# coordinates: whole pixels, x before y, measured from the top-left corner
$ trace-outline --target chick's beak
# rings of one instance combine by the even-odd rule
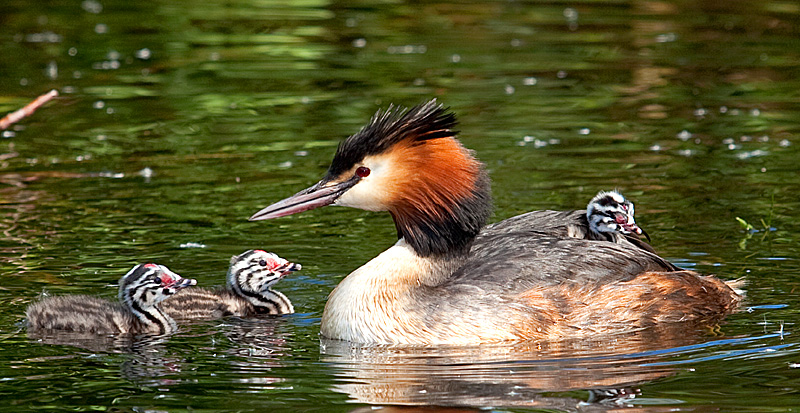
[[[251,221],[262,220],[276,218],[290,215],[329,205],[333,203],[345,192],[355,185],[360,180],[356,175],[352,178],[341,182],[332,182],[324,179],[316,184],[293,195],[287,198],[277,202],[257,212],[248,219]]]

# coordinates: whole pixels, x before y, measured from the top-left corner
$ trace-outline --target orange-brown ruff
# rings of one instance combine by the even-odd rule
[[[721,280],[677,268],[653,253],[630,244],[568,237],[559,227],[572,223],[566,217],[562,223],[551,211],[535,211],[483,228],[491,209],[489,182],[481,163],[454,136],[455,117],[434,100],[406,111],[392,108],[377,114],[367,126],[341,143],[325,177],[315,185],[256,213],[250,220],[276,218],[331,204],[392,213],[398,233],[397,243],[346,277],[330,294],[321,322],[321,333],[326,337],[362,343],[463,344],[532,339],[555,339],[630,331],[657,324],[716,318],[733,311],[741,297]]]

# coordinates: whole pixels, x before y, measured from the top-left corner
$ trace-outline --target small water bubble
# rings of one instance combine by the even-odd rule
[[[736,144],[731,143],[727,145],[727,149],[732,150],[740,149],[741,147],[740,145],[736,145]]]
[[[13,131],[10,130],[6,130],[2,132],[1,137],[6,139],[15,137],[16,135],[17,134]]]
[[[733,138],[726,138],[721,142],[726,145],[727,145],[731,144],[735,142]]]
[[[514,93],[515,92],[515,88],[511,85],[507,85],[509,84],[505,85],[504,90],[506,95],[510,95]]]
[[[764,143],[769,141],[769,136],[765,135],[764,135],[757,138],[758,141]]]
[[[151,53],[150,49],[146,48],[138,49],[135,53],[135,57],[138,59],[142,60],[146,60],[150,59],[152,54]]]
[[[745,160],[750,158],[764,156],[768,154],[768,152],[767,151],[759,150],[755,150],[751,151],[747,151],[736,154],[736,157],[741,160]]]
[[[661,34],[656,36],[655,41],[658,43],[662,43],[673,42],[677,40],[677,35],[673,33],[668,33],[664,34]]]
[[[20,83],[21,86],[27,86],[28,84],[28,79],[24,78],[21,78],[19,83]]]
[[[154,176],[154,172],[152,168],[148,167],[144,168],[138,172],[139,175],[147,179],[151,178]]]
[[[73,72],[73,78],[76,79],[80,79],[82,76],[82,72],[77,70]]]
[[[121,55],[120,53],[115,50],[111,50],[107,53],[106,58],[109,60],[116,60],[120,59]]]
[[[791,143],[788,139],[784,139],[780,141],[779,144],[780,147],[787,147],[791,145]]]
[[[96,140],[100,141],[104,141],[107,140],[107,135],[103,134],[101,134],[96,136]]]
[[[578,20],[579,14],[577,10],[573,8],[569,7],[563,10],[563,15],[567,21],[573,22]]]
[[[756,108],[755,108],[750,111],[751,116],[759,116],[760,114],[760,110]]]
[[[563,79],[567,77],[567,72],[563,70],[559,70],[556,75],[558,79]]]
[[[728,110],[729,109],[725,106],[721,106],[719,109],[719,113],[723,114],[727,112]]]
[[[414,86],[421,86],[425,85],[425,80],[421,78],[417,78],[412,82]]]
[[[740,114],[740,110],[738,109],[731,109],[729,112],[730,115],[736,116]]]
[[[179,245],[179,248],[206,248],[206,245],[201,243],[193,242],[186,242],[188,243],[183,243]]]
[[[764,167],[763,167],[759,170],[763,173],[767,171],[768,170]]]
[[[81,8],[87,12],[94,14],[99,14],[103,9],[102,4],[97,1],[91,0],[84,0],[81,4]]]
[[[548,143],[551,145],[556,145],[561,143],[561,140],[557,138],[552,138],[548,140]]]
[[[452,63],[459,63],[461,60],[461,56],[458,54],[453,54],[450,59]]]
[[[118,69],[120,66],[120,62],[116,60],[114,60],[109,62],[109,68],[112,70]]]
[[[62,39],[61,36],[52,32],[46,31],[47,32],[28,34],[23,37],[24,41],[31,43],[60,43]]]
[[[73,47],[71,47],[68,51],[68,55],[71,56],[76,56],[78,52],[77,48]]]
[[[45,73],[48,78],[52,80],[56,80],[58,76],[58,67],[56,62],[54,61],[50,61],[46,67],[45,72]]]
[[[213,52],[209,54],[209,60],[214,61],[219,61],[221,57],[220,53],[218,52]]]
[[[533,141],[535,149],[536,148],[541,148],[547,146],[548,144],[547,142],[542,140],[537,139]]]
[[[345,24],[348,27],[353,28],[351,27],[356,27],[358,22],[356,18],[352,18],[352,17],[346,19]]]
[[[528,142],[533,142],[536,138],[533,136],[525,135],[522,140],[527,143]]]
[[[112,114],[116,111],[113,108],[109,107],[107,108],[106,109],[106,113],[108,114]]]
[[[685,141],[686,141],[692,137],[692,133],[686,130],[683,130],[676,135],[680,140]]]
[[[518,147],[519,146],[525,146],[526,144],[526,142],[521,140],[516,143]]]
[[[538,81],[536,77],[527,77],[523,79],[523,85],[530,86],[536,85]]]
[[[695,110],[693,112],[696,117],[702,117],[706,115],[708,113],[706,109],[702,108],[699,108]]]
[[[690,149],[683,149],[685,150],[680,150],[679,149],[678,154],[682,156],[689,157],[691,156],[696,152]]]
[[[102,23],[97,23],[99,24],[96,24],[94,29],[95,33],[99,34],[103,34],[107,33],[108,29],[107,25]]]
[[[367,42],[365,38],[357,38],[359,39],[354,39],[352,42],[352,46],[358,48],[363,48],[366,46]]]
[[[519,39],[512,39],[510,43],[511,46],[514,47],[518,47],[522,45],[522,41]]]
[[[105,106],[105,102],[101,100],[100,100],[93,102],[93,108],[96,109],[103,109]]]
[[[301,96],[300,102],[303,104],[308,104],[312,102],[311,98],[307,96],[303,96],[302,98]]]
[[[292,167],[293,165],[294,164],[290,161],[286,161],[279,164],[278,165],[279,168],[283,168],[283,169]]]
[[[591,133],[590,129],[588,128],[582,128],[577,132],[581,135],[587,135]]]
[[[753,138],[747,135],[744,135],[740,137],[740,141],[743,142],[750,142],[752,139]]]
[[[295,151],[294,154],[295,156],[302,157],[308,156],[309,152],[305,150],[301,150],[299,151]]]

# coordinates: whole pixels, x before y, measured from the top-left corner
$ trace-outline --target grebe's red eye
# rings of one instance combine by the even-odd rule
[[[371,172],[369,168],[364,166],[363,166],[356,168],[356,175],[362,178],[369,176],[370,172]]]

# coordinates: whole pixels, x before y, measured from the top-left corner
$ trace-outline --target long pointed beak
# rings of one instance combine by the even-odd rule
[[[332,204],[345,192],[353,186],[359,181],[358,177],[355,177],[339,183],[331,183],[322,181],[287,198],[277,202],[257,212],[248,219],[251,221],[262,220],[276,218],[290,215]]]

